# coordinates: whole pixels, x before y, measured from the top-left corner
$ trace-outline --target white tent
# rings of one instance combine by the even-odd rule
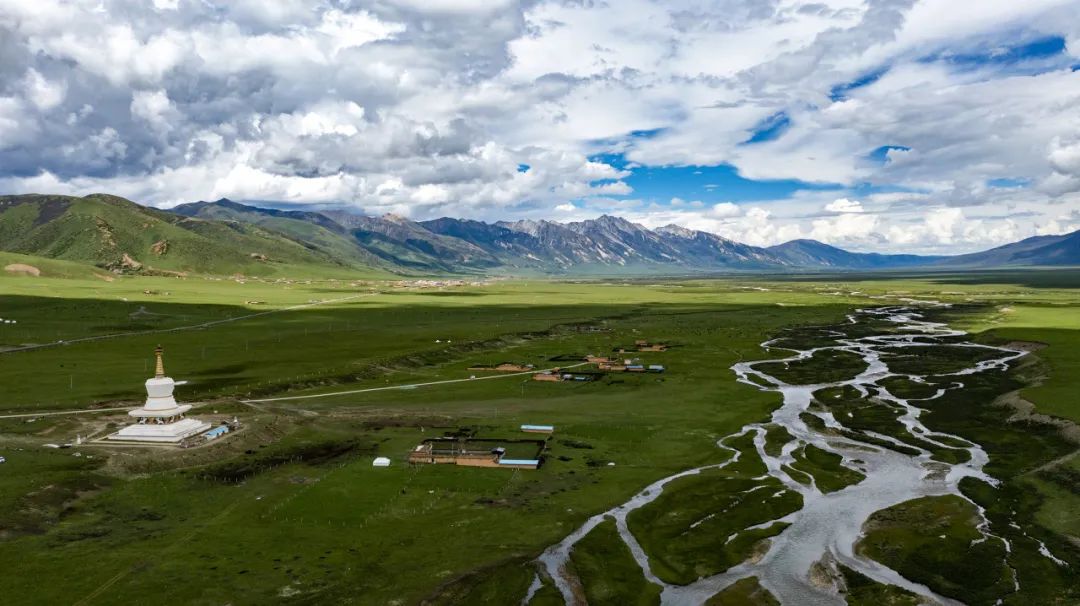
[[[389,458],[385,457],[378,457],[374,459],[373,464],[374,467],[389,467],[391,462]]]

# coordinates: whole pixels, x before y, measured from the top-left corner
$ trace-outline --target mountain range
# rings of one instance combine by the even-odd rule
[[[411,275],[436,274],[547,274],[551,275],[674,274],[738,271],[779,271],[885,270],[903,268],[948,269],[978,269],[994,267],[1080,265],[1080,232],[1058,236],[1039,236],[983,252],[949,257],[855,253],[812,240],[796,240],[770,247],[750,246],[707,232],[672,225],[651,229],[615,216],[568,223],[529,220],[489,223],[464,219],[444,218],[418,222],[392,215],[370,217],[339,210],[318,212],[255,207],[226,200],[182,204],[168,211],[142,206],[122,198],[101,194],[78,197],[32,194],[0,197],[0,251],[83,262],[118,271],[150,271],[264,275],[300,268],[347,272],[361,271]]]

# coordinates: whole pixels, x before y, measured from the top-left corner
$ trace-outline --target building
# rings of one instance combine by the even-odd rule
[[[391,462],[389,458],[385,457],[376,457],[373,461],[373,467],[389,467]]]
[[[545,371],[532,375],[532,379],[536,381],[557,382],[562,381],[562,376],[557,371],[553,372],[549,371]]]
[[[500,458],[498,462],[499,466],[504,468],[525,469],[538,469],[540,463],[540,459],[512,459]]]
[[[410,464],[449,464],[470,467],[480,467],[510,469],[538,469],[541,463],[541,456],[546,448],[546,441],[542,440],[462,439],[458,438],[430,438],[425,440],[411,451],[407,459]],[[506,457],[507,449],[504,445],[528,445],[535,454],[530,458],[514,458]]]
[[[635,340],[633,348],[625,347],[620,347],[616,350],[620,353],[630,353],[631,351],[644,352],[664,352],[668,350],[669,346],[661,343],[651,343],[645,340]]]
[[[597,366],[601,370],[613,372],[622,372],[627,370],[627,366],[625,364],[615,363],[604,363]]]
[[[204,438],[209,441],[217,438],[231,431],[228,425],[222,425],[205,432],[203,435]]]
[[[494,371],[499,372],[528,372],[536,368],[530,364],[525,365],[513,363],[501,363],[495,366],[473,366],[468,368],[468,370]]]
[[[542,425],[524,424],[520,426],[521,431],[529,433],[540,433],[551,434],[554,430],[554,426],[550,425]]]
[[[207,431],[212,427],[208,422],[184,416],[193,406],[178,404],[173,395],[176,383],[172,378],[165,376],[163,361],[163,350],[160,346],[155,349],[156,365],[155,376],[145,382],[147,398],[143,406],[128,413],[136,422],[107,437],[109,441],[144,443],[178,444],[185,439]]]

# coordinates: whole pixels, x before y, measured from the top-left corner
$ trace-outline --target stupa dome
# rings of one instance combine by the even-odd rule
[[[129,415],[136,417],[171,417],[183,414],[190,409],[191,405],[179,405],[174,398],[175,381],[170,377],[165,376],[163,361],[163,350],[160,346],[155,349],[156,363],[155,376],[145,382],[147,397],[144,407],[130,411]]]

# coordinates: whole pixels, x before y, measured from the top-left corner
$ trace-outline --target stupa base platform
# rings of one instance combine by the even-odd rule
[[[106,441],[133,443],[164,444],[177,444],[186,439],[211,429],[211,423],[196,419],[184,419],[173,423],[163,424],[135,424],[125,427],[119,431],[106,437]]]

